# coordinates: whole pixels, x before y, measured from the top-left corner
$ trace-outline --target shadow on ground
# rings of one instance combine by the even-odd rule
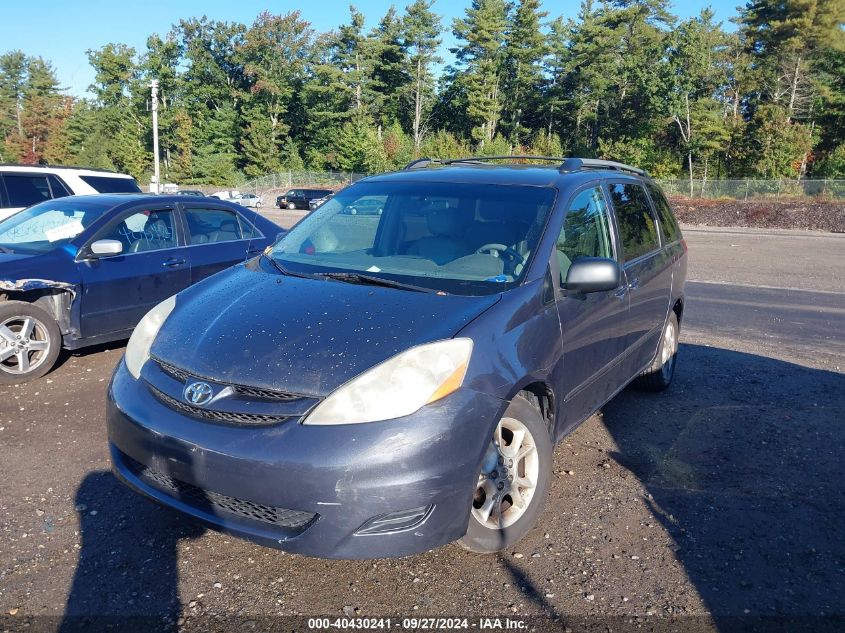
[[[845,376],[760,356],[704,346],[682,345],[674,385],[657,396],[628,389],[604,407],[604,422],[619,450],[612,457],[641,481],[647,491],[646,502],[677,544],[676,556],[720,629],[730,630],[736,616],[794,616],[790,626],[828,631],[835,622],[814,620],[818,616],[842,616],[845,587]]]
[[[80,518],[81,547],[79,560],[68,597],[64,618],[58,630],[62,633],[81,631],[160,631],[174,629],[181,609],[178,591],[177,546],[180,540],[197,538],[204,532],[204,528],[174,512],[156,505],[129,490],[109,471],[97,471],[87,475],[77,491],[76,508]]]

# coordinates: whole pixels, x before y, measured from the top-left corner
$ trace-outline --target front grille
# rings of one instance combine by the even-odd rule
[[[287,420],[290,416],[219,411],[196,406],[180,401],[160,391],[150,385],[150,389],[159,400],[170,407],[193,417],[212,421],[232,424],[261,425],[276,424]]]
[[[227,513],[271,524],[298,532],[304,531],[320,515],[310,512],[292,510],[251,502],[201,488],[173,478],[149,467],[143,465],[122,453],[124,462],[133,473],[146,483],[172,495],[181,501],[201,510]]]
[[[242,385],[232,385],[233,390],[238,394],[253,398],[265,400],[284,401],[296,400],[302,398],[302,395],[288,392],[273,390],[250,387]],[[199,378],[192,375],[184,370],[159,359],[155,358],[154,360],[165,373],[182,382],[186,382],[190,379]]]

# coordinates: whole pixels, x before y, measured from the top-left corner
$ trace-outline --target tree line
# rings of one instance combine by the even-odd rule
[[[670,12],[668,0],[583,0],[577,18],[550,17],[537,0],[472,0],[462,17],[445,26],[431,0],[415,0],[401,12],[391,7],[374,28],[366,29],[365,16],[353,6],[347,21],[328,33],[317,33],[298,11],[280,15],[262,12],[250,26],[205,18],[183,19],[164,35],[151,35],[142,51],[117,42],[86,52],[96,75],[88,98],[64,95],[50,61],[16,50],[0,55],[0,161],[69,164],[115,169],[149,180],[152,148],[149,81],[157,78],[163,179],[180,183],[225,184],[278,171],[306,169],[375,172],[396,168],[416,157],[513,154],[568,155],[610,158],[642,166],[658,177],[722,178],[845,177],[845,0],[749,0],[727,28],[707,8],[694,18],[680,20]],[[455,34],[454,61],[445,67],[438,54],[446,27]]]

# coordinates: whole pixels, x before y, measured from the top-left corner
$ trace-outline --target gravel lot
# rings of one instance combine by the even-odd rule
[[[146,629],[305,628],[299,620],[264,620],[262,616],[481,616],[523,618],[538,629],[645,630],[771,630],[829,630],[845,627],[845,492],[845,373],[821,353],[845,342],[845,294],[829,295],[823,312],[835,329],[819,339],[797,322],[789,349],[762,345],[767,329],[750,319],[748,331],[724,331],[711,313],[688,311],[675,385],[657,396],[626,390],[557,447],[551,496],[539,526],[514,549],[496,556],[477,556],[452,545],[412,558],[358,562],[313,560],[267,549],[207,530],[124,489],[109,472],[103,414],[106,384],[124,349],[118,344],[64,356],[60,367],[43,379],[24,386],[0,388],[0,629],[127,630],[132,625]],[[774,284],[793,263],[758,245],[758,236],[727,232],[689,233],[692,279],[730,284],[794,285],[811,290],[832,290],[828,276],[842,284],[845,240],[808,249],[797,278]],[[744,308],[777,316],[783,307],[761,295]],[[813,292],[790,300],[792,309],[813,309]],[[270,213],[288,225],[292,212]],[[106,620],[102,616],[142,616],[136,620]],[[796,245],[784,233],[771,239]],[[787,624],[766,617],[793,616]],[[830,248],[839,262],[828,262]]]

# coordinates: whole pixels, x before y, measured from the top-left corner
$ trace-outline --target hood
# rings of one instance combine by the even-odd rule
[[[151,349],[153,355],[194,375],[218,381],[322,397],[364,371],[406,349],[419,344],[450,338],[499,299],[498,295],[479,297],[432,294],[326,280],[314,280],[281,275],[251,264],[237,266],[212,277],[178,295],[176,306],[162,327]]]

